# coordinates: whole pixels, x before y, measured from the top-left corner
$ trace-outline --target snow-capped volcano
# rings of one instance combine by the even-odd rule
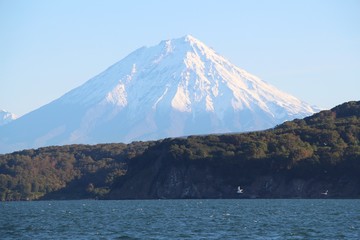
[[[17,118],[17,116],[16,115],[5,110],[1,110],[0,108],[0,126],[4,125],[8,123],[9,123]]]
[[[188,35],[181,38],[159,42],[158,46],[140,48],[81,86],[69,92],[60,98],[28,114],[0,130],[0,152],[18,149],[58,144],[113,142],[129,142],[135,140],[145,140],[188,135],[249,131],[269,128],[286,120],[308,116],[318,110],[294,97],[279,90],[247,72],[237,67],[195,38]]]

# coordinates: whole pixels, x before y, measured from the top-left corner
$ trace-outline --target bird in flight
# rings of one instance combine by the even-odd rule
[[[327,194],[328,196],[328,190],[326,190],[326,191],[321,193],[321,194],[326,196]]]
[[[242,187],[238,186],[237,191],[237,193],[241,194],[242,192],[243,194],[243,190],[245,190],[240,188]]]

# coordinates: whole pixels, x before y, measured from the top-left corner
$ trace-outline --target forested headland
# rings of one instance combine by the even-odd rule
[[[360,102],[353,101],[342,104],[330,110],[323,111],[307,118],[289,121],[265,131],[235,134],[192,136],[181,138],[170,138],[157,141],[90,145],[78,145],[56,146],[19,151],[9,154],[0,155],[0,201],[48,199],[141,199],[164,198],[316,198],[324,197],[335,198],[360,198]],[[240,185],[245,191],[240,194],[235,191]]]

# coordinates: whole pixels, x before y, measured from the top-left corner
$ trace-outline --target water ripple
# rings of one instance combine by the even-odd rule
[[[1,239],[360,239],[360,200],[214,200],[152,200],[150,201],[79,201],[25,202],[10,202],[0,203],[0,233]]]

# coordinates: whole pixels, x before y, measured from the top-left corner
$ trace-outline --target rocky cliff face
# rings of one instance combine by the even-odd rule
[[[185,161],[176,161],[162,156],[145,163],[137,162],[129,164],[129,170],[125,177],[120,178],[117,184],[108,195],[108,199],[185,199],[192,198],[196,199],[205,198],[356,198],[360,196],[360,183],[359,178],[349,176],[345,173],[341,174],[336,177],[328,176],[326,172],[320,175],[308,177],[297,177],[285,172],[278,172],[268,173],[250,176],[247,174],[241,174],[242,170],[234,168],[220,167],[212,164],[192,163]],[[237,193],[238,186],[241,186],[243,193]]]

